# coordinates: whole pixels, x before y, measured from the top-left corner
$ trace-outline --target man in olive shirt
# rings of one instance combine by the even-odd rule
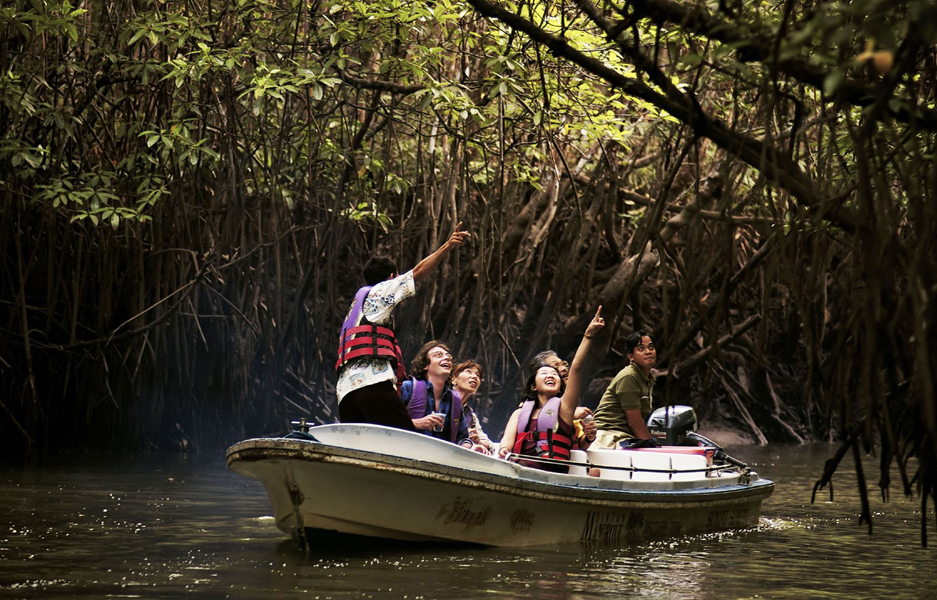
[[[654,378],[650,370],[656,363],[656,349],[650,336],[645,331],[636,331],[626,339],[626,355],[631,363],[616,375],[604,393],[595,412],[595,423],[598,429],[594,448],[618,448],[621,441],[635,438],[643,440],[651,439],[646,423],[652,409]]]

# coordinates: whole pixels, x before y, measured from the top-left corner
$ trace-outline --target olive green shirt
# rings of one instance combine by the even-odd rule
[[[637,409],[641,411],[642,419],[646,421],[652,411],[652,403],[654,380],[654,376],[644,377],[640,370],[629,364],[615,376],[604,393],[594,414],[596,427],[600,430],[616,430],[626,433],[632,437],[636,437],[628,423],[625,411]]]

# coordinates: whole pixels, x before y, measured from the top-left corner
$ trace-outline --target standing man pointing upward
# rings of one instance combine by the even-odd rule
[[[400,275],[394,260],[384,256],[373,256],[364,267],[365,286],[358,290],[343,324],[340,337],[336,367],[338,382],[336,388],[339,404],[339,415],[342,422],[374,423],[414,431],[414,426],[406,409],[398,396],[396,384],[405,376],[403,361],[392,327],[392,311],[399,302],[414,295],[416,290],[415,284],[426,280],[451,250],[470,237],[469,231],[461,231],[461,221],[448,240],[434,252],[420,261],[412,270]]]

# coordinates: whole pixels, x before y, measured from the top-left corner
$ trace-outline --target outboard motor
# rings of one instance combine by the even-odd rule
[[[695,431],[697,424],[697,418],[693,407],[680,405],[657,408],[649,416],[647,424],[651,437],[661,445],[674,446],[695,446],[714,449],[713,459],[718,463],[727,463],[742,469],[747,469],[747,465],[743,462],[728,455],[713,441]]]
[[[697,428],[697,419],[694,409],[689,406],[679,405],[657,408],[650,415],[647,422],[648,429],[651,436],[658,444],[671,446],[684,445],[688,434]]]

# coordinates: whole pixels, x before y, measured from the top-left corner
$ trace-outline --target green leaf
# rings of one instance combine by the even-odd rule
[[[691,53],[681,58],[680,61],[683,65],[688,66],[692,66],[700,64],[704,60],[699,54]]]
[[[827,75],[824,81],[823,88],[824,97],[825,96],[829,98],[834,96],[844,78],[844,71],[840,68],[836,68]]]
[[[140,28],[133,35],[128,42],[127,46],[132,46],[148,32],[144,29]]]

